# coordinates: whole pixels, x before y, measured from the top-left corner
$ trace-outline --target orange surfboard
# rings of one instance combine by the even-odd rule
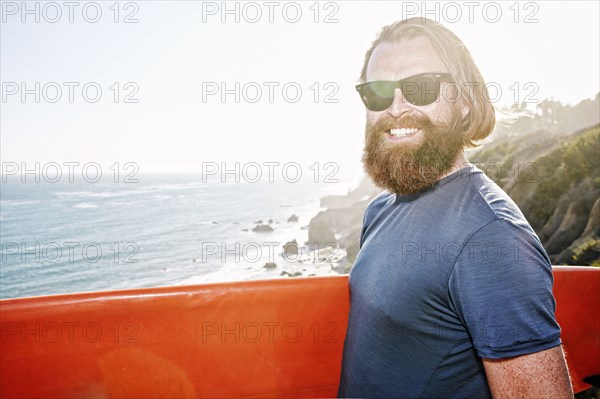
[[[129,290],[0,300],[1,343],[0,350],[0,397],[5,398],[126,398],[273,397],[336,397],[349,304],[347,276],[331,276]],[[600,267],[554,267],[557,313],[575,392],[590,387],[584,380],[600,374]]]

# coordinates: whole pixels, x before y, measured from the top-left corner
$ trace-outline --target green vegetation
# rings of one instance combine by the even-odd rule
[[[583,244],[575,248],[574,253],[571,259],[573,265],[589,265],[593,266],[600,267],[600,239],[590,239]]]
[[[598,189],[600,181],[599,153],[600,145],[600,127],[592,129],[564,144],[547,155],[542,157],[535,161],[541,179],[531,201],[531,211],[528,216],[532,224],[539,226],[546,222],[552,214],[559,200],[563,195],[576,190],[585,178],[591,179],[592,189]]]
[[[469,160],[478,165],[513,198],[541,239],[554,264],[591,265],[600,266],[600,124],[600,93],[594,100],[585,100],[574,106],[567,106],[552,100],[540,102],[535,113],[515,120],[510,124],[501,124],[485,144],[468,155]]]

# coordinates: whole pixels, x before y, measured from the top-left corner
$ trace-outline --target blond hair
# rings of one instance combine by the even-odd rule
[[[422,35],[429,39],[438,55],[447,67],[449,72],[452,76],[460,94],[461,101],[454,101],[456,108],[463,102],[469,105],[470,111],[462,121],[463,129],[463,147],[477,147],[477,142],[484,139],[490,134],[494,127],[496,119],[494,106],[490,101],[488,91],[482,76],[466,46],[454,33],[435,21],[419,17],[404,20],[398,21],[381,29],[370,49],[366,52],[363,66],[360,77],[361,84],[366,82],[366,73],[368,64],[375,48],[382,42],[395,42],[404,39],[411,39]]]

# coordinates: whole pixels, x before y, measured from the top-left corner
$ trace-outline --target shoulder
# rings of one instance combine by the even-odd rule
[[[519,266],[523,261],[533,261],[549,269],[550,261],[538,237],[529,225],[513,218],[497,217],[471,234],[464,248],[474,253],[469,256],[463,255],[463,259],[467,263],[475,262],[481,267],[485,265],[492,267],[503,265],[512,269]]]
[[[394,194],[387,191],[383,191],[370,201],[365,209],[364,216],[365,223],[375,215],[379,213],[384,209],[390,206],[393,202],[395,198]]]
[[[487,217],[481,219],[490,221],[502,221],[505,223],[498,223],[489,227],[503,226],[508,229],[515,228],[519,228],[531,235],[537,237],[524,215],[518,206],[503,189],[488,177],[477,167],[473,166],[470,171],[469,177],[465,183],[465,199],[470,202],[475,208],[479,209],[480,213],[485,213]]]
[[[474,262],[484,266],[497,267],[499,263],[503,263],[508,267],[515,267],[525,259],[533,260],[537,263],[549,267],[550,263],[547,255],[538,237],[515,202],[494,182],[489,178],[478,168],[474,166],[469,170],[468,179],[464,179],[461,188],[462,194],[457,209],[461,209],[463,226],[468,226],[465,231],[462,261],[467,264]]]

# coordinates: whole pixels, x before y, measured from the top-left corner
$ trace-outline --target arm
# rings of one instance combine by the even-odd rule
[[[485,369],[491,393],[494,398],[574,398],[565,360],[561,345],[556,347],[538,352],[514,357],[499,359],[483,359]]]

